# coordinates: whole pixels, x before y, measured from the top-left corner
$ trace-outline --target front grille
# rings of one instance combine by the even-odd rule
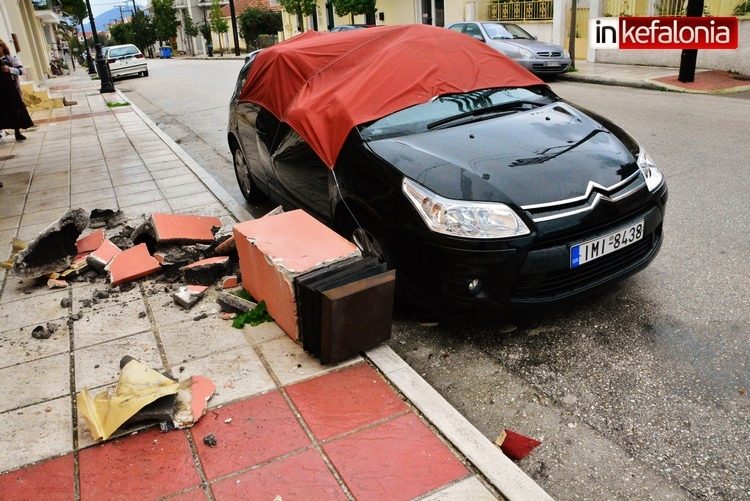
[[[538,52],[536,53],[538,57],[549,58],[554,58],[561,57],[562,53],[560,52],[547,51],[545,52]]]
[[[546,273],[527,275],[520,275],[511,294],[511,299],[523,301],[552,299],[556,297],[568,295],[605,281],[609,278],[627,270],[647,258],[657,244],[660,237],[658,231],[647,236],[642,240],[623,249],[573,269],[563,269]]]

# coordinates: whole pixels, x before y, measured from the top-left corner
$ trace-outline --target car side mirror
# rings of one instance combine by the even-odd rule
[[[472,35],[472,38],[476,39],[482,42],[484,42],[485,41],[483,37],[481,35],[475,34],[476,35]]]

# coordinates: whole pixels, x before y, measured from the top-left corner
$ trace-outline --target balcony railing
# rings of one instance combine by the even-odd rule
[[[480,3],[478,5],[478,17],[480,20],[493,21],[542,21],[551,20],[553,15],[553,0],[509,0],[507,1],[499,1]]]

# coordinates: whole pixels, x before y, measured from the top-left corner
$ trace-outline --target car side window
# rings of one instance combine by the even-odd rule
[[[464,33],[465,33],[470,36],[480,38],[478,39],[484,40],[484,37],[480,29],[477,25],[473,24],[467,24]]]
[[[449,29],[462,33],[464,30],[464,24],[454,24],[449,27]]]

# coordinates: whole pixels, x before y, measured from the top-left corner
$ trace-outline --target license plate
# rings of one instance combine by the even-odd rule
[[[632,225],[591,240],[572,246],[570,252],[571,268],[575,268],[581,265],[617,251],[644,238],[644,221],[640,220]]]
[[[561,66],[561,63],[559,62],[548,62],[546,63],[548,67],[557,67]]]

